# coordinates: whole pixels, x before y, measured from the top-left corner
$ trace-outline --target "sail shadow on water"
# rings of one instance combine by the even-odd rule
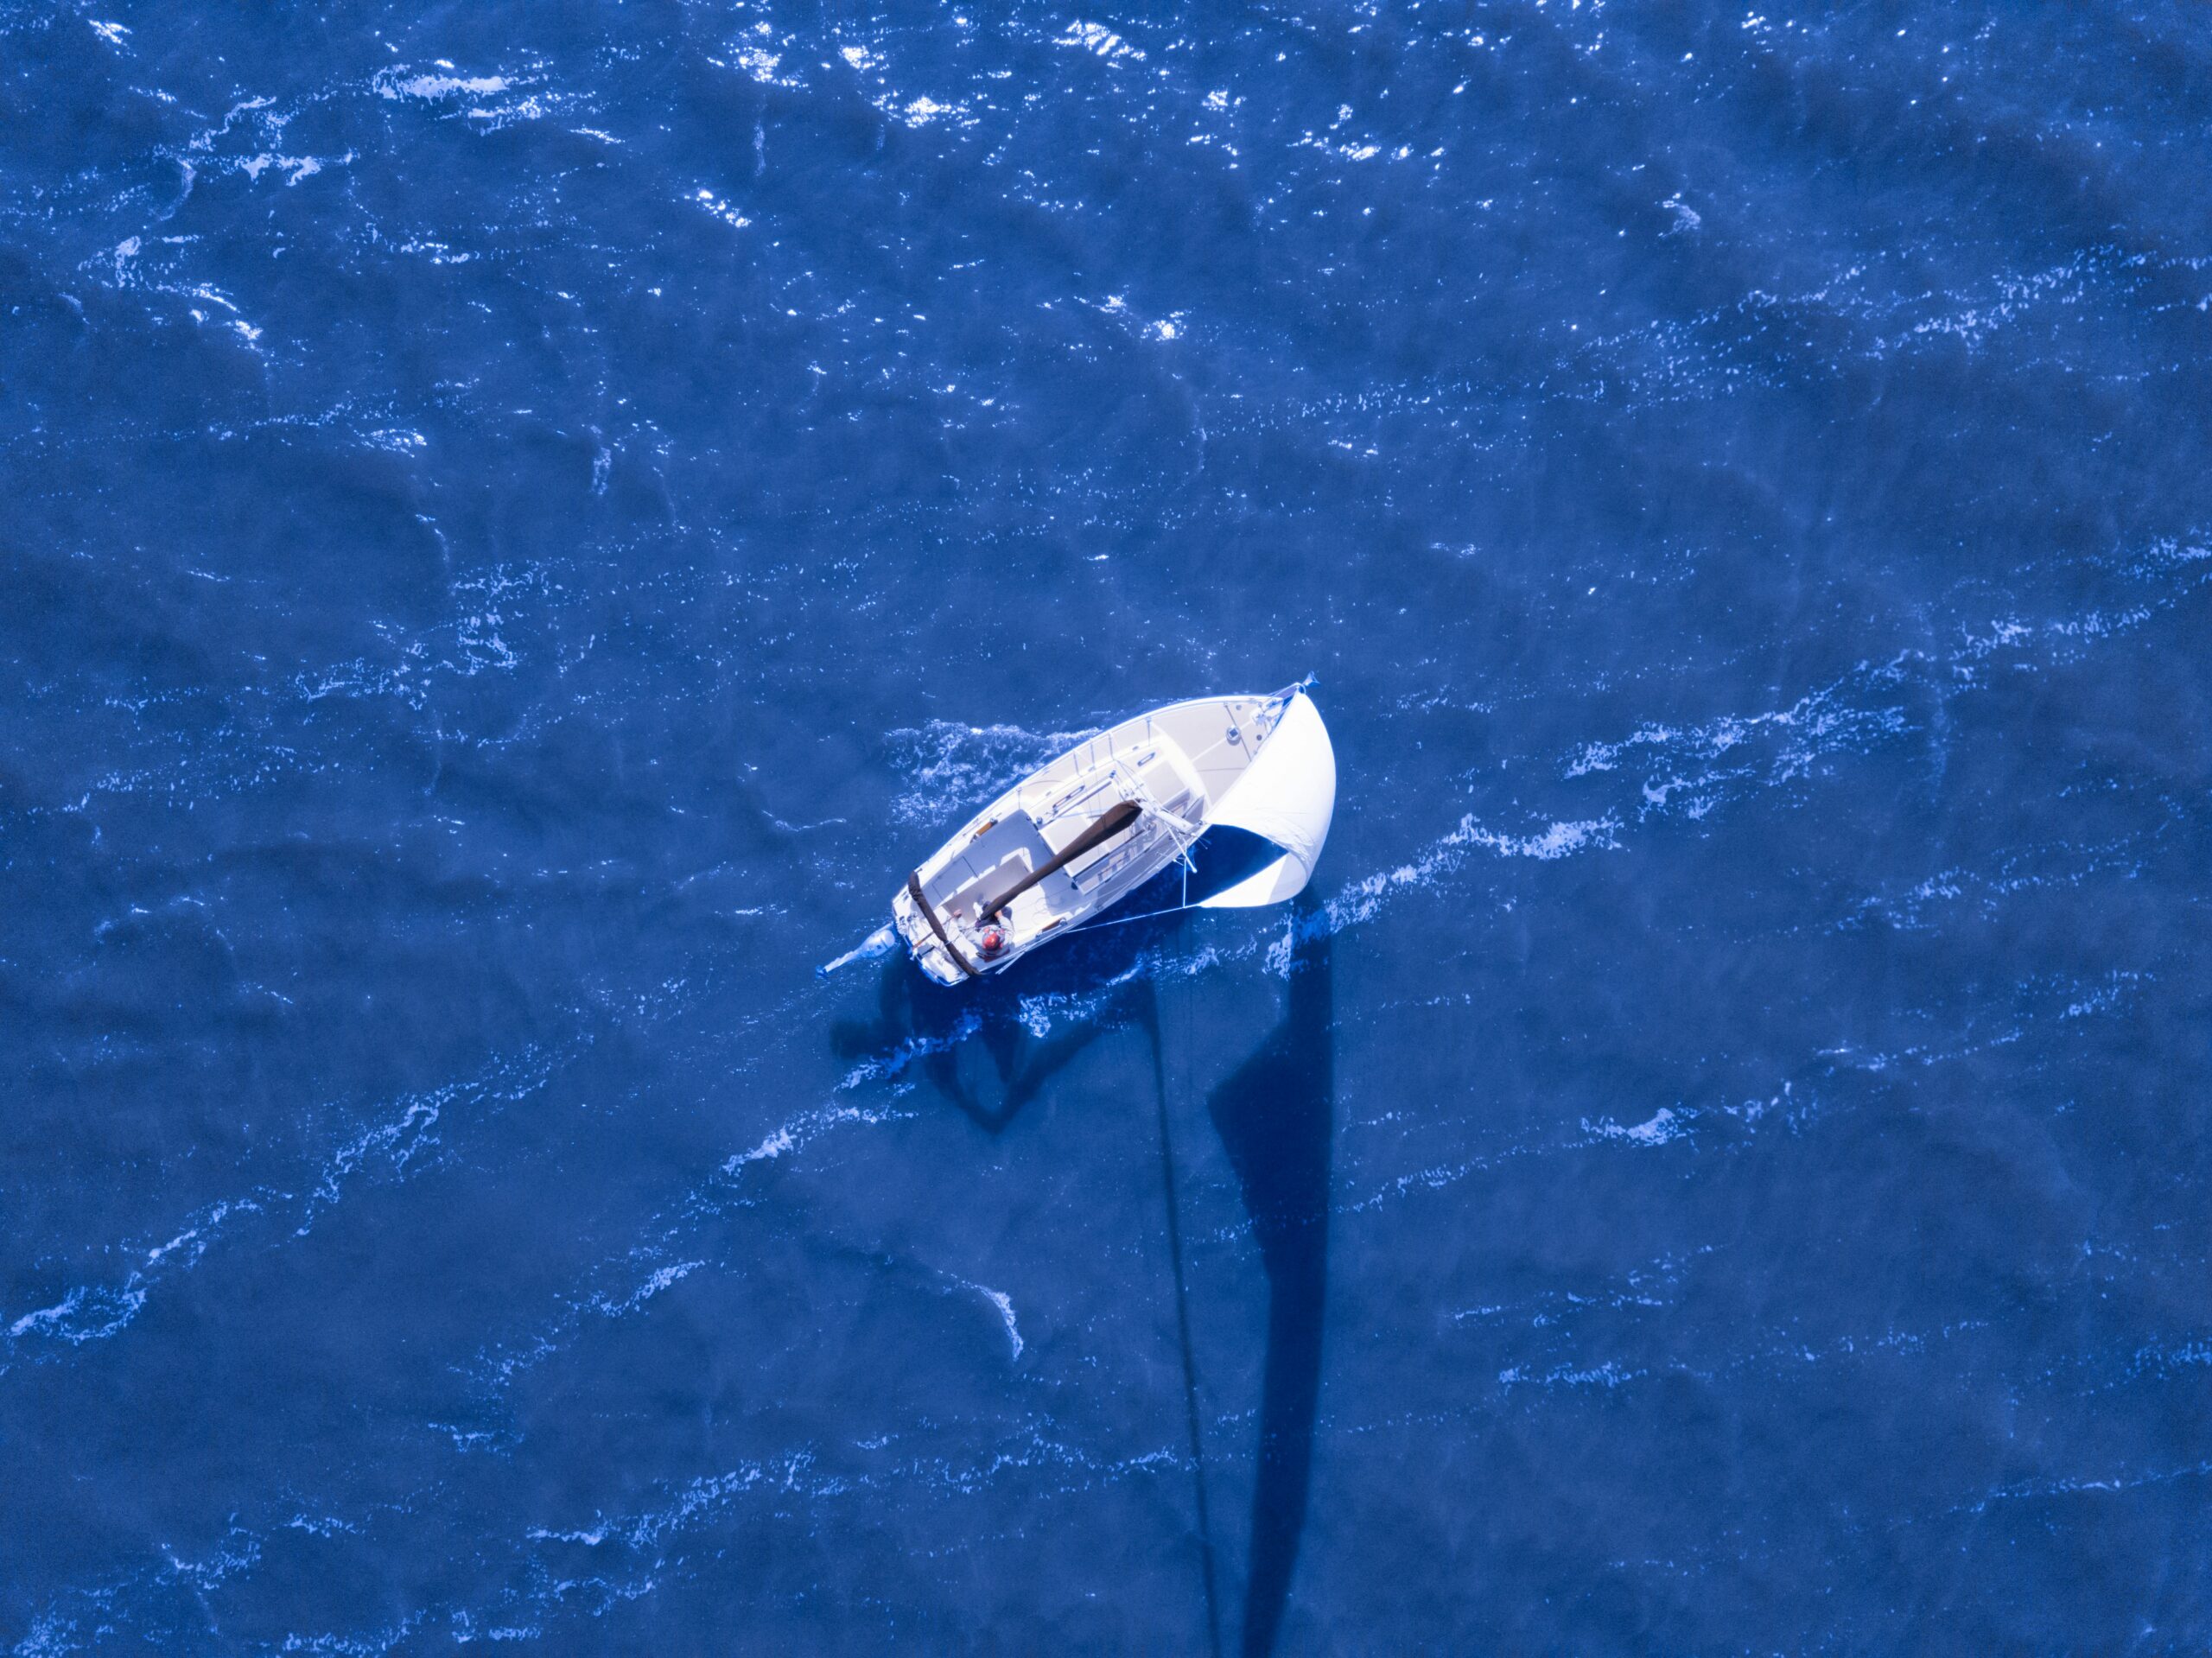
[[[1270,1297],[1241,1646],[1246,1658],[1260,1658],[1274,1649],[1305,1521],[1317,1413],[1325,1321],[1334,1096],[1332,940],[1313,917],[1310,896],[1299,901],[1284,1015],[1260,1048],[1209,1096],[1209,1111],[1235,1172],[1260,1253]]]
[[[1331,938],[1314,923],[1313,899],[1301,897],[1291,930],[1294,945],[1282,1013],[1258,1048],[1207,1095],[1207,1111],[1225,1149],[1261,1256],[1269,1303],[1241,1642],[1247,1658],[1272,1653],[1281,1628],[1304,1525],[1318,1401],[1325,1318],[1334,1092]],[[1168,913],[1073,940],[1056,958],[1030,962],[1020,975],[949,989],[932,984],[902,958],[884,962],[875,1019],[837,1023],[831,1039],[841,1058],[891,1071],[912,1065],[937,1092],[990,1134],[999,1134],[1098,1037],[1134,1027],[1148,1043],[1160,1107],[1160,1147],[1197,1506],[1197,1540],[1209,1632],[1219,1650],[1214,1551],[1206,1499],[1206,1447],[1199,1420],[1166,1079],[1188,1069],[1167,1060],[1160,987],[1142,964],[1180,931],[1185,917]],[[1058,1002],[1063,1012],[1041,1034],[1024,1015],[1024,1001]]]

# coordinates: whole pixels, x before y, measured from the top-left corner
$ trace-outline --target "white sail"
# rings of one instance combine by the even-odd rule
[[[1286,900],[1300,892],[1309,880],[1332,824],[1336,789],[1336,768],[1332,742],[1317,709],[1302,690],[1294,695],[1247,768],[1208,814],[1208,827],[1224,825],[1243,829],[1281,848],[1284,855],[1242,881],[1203,900],[1200,907],[1256,907]]]

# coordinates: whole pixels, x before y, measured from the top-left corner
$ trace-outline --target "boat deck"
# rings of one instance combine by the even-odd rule
[[[986,807],[916,871],[911,885],[893,902],[894,919],[918,962],[933,977],[948,983],[1002,968],[1046,938],[1100,913],[1170,864],[1204,831],[1209,810],[1243,774],[1267,734],[1268,698],[1199,698],[1142,715],[1093,736],[1011,788]],[[1110,812],[1128,803],[1143,808],[1128,827],[1028,885],[993,916],[1005,898],[1089,834]],[[1006,944],[987,957],[982,944],[986,915],[1005,928]]]

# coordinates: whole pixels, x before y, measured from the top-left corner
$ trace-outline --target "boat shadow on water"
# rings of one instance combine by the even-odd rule
[[[1273,1651],[1286,1609],[1306,1511],[1325,1331],[1334,1091],[1332,941],[1305,896],[1296,905],[1287,986],[1278,1022],[1236,1070],[1208,1092],[1207,1110],[1233,1169],[1268,1285],[1268,1310],[1240,1649],[1249,1658]],[[1051,957],[1026,963],[1022,973],[948,990],[931,983],[900,955],[882,966],[877,1019],[835,1025],[831,1039],[842,1060],[893,1058],[989,1133],[998,1134],[1094,1040],[1112,1031],[1135,1028],[1149,1044],[1159,1106],[1162,1181],[1176,1273],[1175,1290],[1196,1486],[1201,1571],[1212,1650],[1222,1647],[1205,1484],[1206,1452],[1198,1408],[1166,1078],[1188,1068],[1168,1064],[1159,983],[1142,964],[1180,931],[1185,916],[1169,913],[1072,938]],[[1082,1007],[1084,1012],[1040,1036],[1024,1019],[1024,1001]],[[962,1065],[963,1050],[987,1057],[988,1074]]]

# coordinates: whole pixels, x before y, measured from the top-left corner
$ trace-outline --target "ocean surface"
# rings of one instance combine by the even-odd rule
[[[489,1642],[553,1653],[2202,1652],[2212,1642],[2212,10],[2197,4],[1699,8],[1569,0],[1228,7],[659,3],[3,4],[0,71],[0,1651],[417,1654]],[[893,958],[815,974],[880,924],[905,873],[981,802],[1089,730],[1184,696],[1272,690],[1312,671],[1342,772],[1333,835],[1300,903],[1096,931],[955,992]]]

